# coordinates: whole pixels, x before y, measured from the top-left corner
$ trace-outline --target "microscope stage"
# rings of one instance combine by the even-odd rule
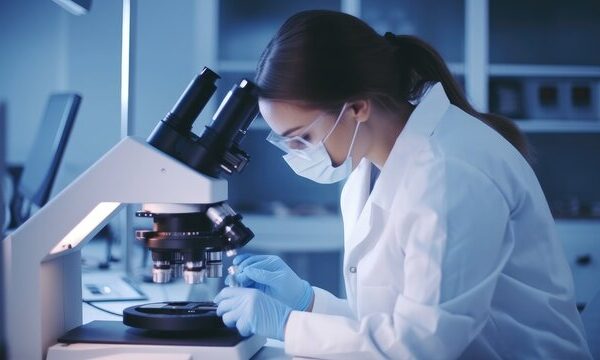
[[[147,356],[151,355],[153,359],[171,358],[175,358],[175,354],[187,355],[186,359],[210,359],[214,358],[233,359],[249,359],[265,344],[265,338],[256,336],[242,337],[235,329],[223,328],[216,329],[210,333],[196,334],[192,332],[172,332],[168,333],[137,329],[129,327],[118,321],[93,321],[68,332],[58,339],[59,343],[49,348],[47,360],[68,360],[115,356],[115,358],[127,358]]]
[[[161,336],[164,333],[187,331],[195,334],[202,333],[214,333],[215,330],[225,327],[221,318],[216,313],[217,306],[212,302],[193,302],[180,301],[176,302],[164,302],[139,305],[126,308],[123,312],[123,323],[128,326],[145,330],[153,330]]]

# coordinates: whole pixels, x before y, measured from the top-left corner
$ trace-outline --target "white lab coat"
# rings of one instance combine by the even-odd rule
[[[338,359],[446,359],[459,358],[486,359],[509,358],[546,359],[586,359],[590,357],[581,320],[575,306],[572,276],[555,231],[555,226],[543,193],[533,171],[521,155],[502,137],[483,123],[450,104],[441,84],[434,84],[415,109],[397,140],[371,193],[369,189],[371,163],[365,158],[349,177],[342,192],[341,203],[345,237],[344,272],[347,301],[316,287],[313,313],[293,311],[288,319],[285,334],[286,353],[299,356]]]

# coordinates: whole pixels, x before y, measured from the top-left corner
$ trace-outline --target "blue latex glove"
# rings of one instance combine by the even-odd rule
[[[217,315],[221,316],[226,326],[231,327],[236,327],[242,336],[247,336],[255,334],[283,341],[285,325],[292,309],[288,306],[256,289],[227,287],[223,289],[215,298],[214,302],[218,304],[217,311]]]
[[[308,282],[298,277],[296,273],[278,256],[268,255],[261,255],[243,254],[235,257],[232,263],[238,267],[238,272],[233,280],[231,274],[226,278],[225,283],[230,286],[234,285],[244,287],[255,288],[280,301],[295,310],[306,311],[313,302],[314,291]]]

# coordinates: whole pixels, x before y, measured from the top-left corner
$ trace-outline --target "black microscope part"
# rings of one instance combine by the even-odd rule
[[[166,302],[164,303],[154,303],[134,306],[127,308],[123,311],[123,323],[128,326],[148,330],[164,332],[171,332],[194,331],[200,332],[213,331],[224,327],[221,317],[216,315],[216,310],[217,306],[211,302]]]
[[[254,233],[242,223],[242,216],[238,214],[225,217],[222,223],[216,226],[209,220],[205,213],[163,214],[155,214],[147,212],[138,211],[135,216],[142,217],[152,217],[154,221],[153,230],[136,230],[136,238],[144,242],[145,246],[152,250],[153,260],[171,260],[173,252],[182,250],[185,261],[193,261],[203,258],[205,250],[224,251],[240,248],[245,245],[254,237]]]
[[[181,96],[171,111],[167,115],[163,121],[184,134],[191,131],[193,124],[200,113],[204,108],[216,90],[215,82],[221,77],[208,68],[204,68],[200,75],[196,76],[191,82]]]
[[[217,177],[224,171],[229,174],[242,171],[249,159],[248,155],[238,147],[251,123],[258,114],[258,88],[251,82],[245,79],[234,85],[215,113],[213,120],[199,137],[191,131],[194,122],[215,91],[216,87],[215,83],[219,76],[208,68],[204,68],[200,75],[193,79],[184,92],[173,109],[155,128],[147,140],[150,144],[207,176]]]

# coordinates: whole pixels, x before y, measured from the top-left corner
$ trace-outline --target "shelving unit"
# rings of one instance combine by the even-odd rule
[[[549,77],[590,78],[600,77],[600,66],[572,65],[560,65],[538,64],[490,64],[489,69],[489,75],[492,76],[529,77]]]
[[[542,120],[534,119],[516,119],[515,123],[518,125],[521,130],[527,133],[600,133],[600,121],[588,120],[582,120],[578,121],[572,120],[567,121],[558,119],[546,119]]]

